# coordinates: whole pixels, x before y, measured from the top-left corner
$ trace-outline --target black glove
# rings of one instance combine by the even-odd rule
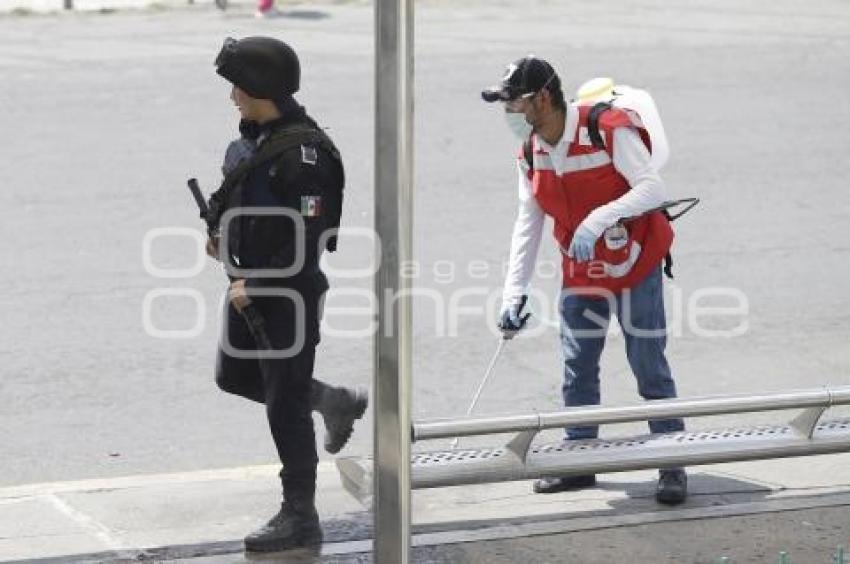
[[[527,302],[528,296],[523,294],[520,299],[516,301],[502,311],[498,325],[503,334],[504,338],[509,339],[516,335],[525,325],[531,314],[530,312],[523,315],[522,312]]]

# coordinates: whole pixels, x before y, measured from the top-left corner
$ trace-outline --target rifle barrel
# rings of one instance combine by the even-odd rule
[[[190,190],[203,217],[205,220],[209,212],[209,209],[206,201],[204,198],[196,178],[190,178],[187,183]]]

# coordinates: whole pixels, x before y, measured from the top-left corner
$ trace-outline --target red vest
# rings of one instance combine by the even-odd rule
[[[591,144],[587,134],[587,116],[591,106],[581,104],[575,134],[567,149],[565,170],[559,176],[554,169],[551,157],[540,147],[535,134],[533,141],[533,170],[529,174],[534,196],[543,211],[554,219],[554,236],[562,251],[563,285],[577,292],[591,294],[607,291],[615,293],[636,285],[658,266],[671,247],[673,236],[672,228],[662,213],[654,212],[624,223],[625,230],[609,230],[596,241],[593,261],[579,263],[565,255],[576,229],[591,211],[624,195],[631,187],[613,165],[613,132],[618,127],[635,127],[627,113],[618,109],[611,109],[602,114],[599,121],[599,130],[605,142],[605,149],[597,149]],[[649,138],[645,130],[637,129],[650,151]]]

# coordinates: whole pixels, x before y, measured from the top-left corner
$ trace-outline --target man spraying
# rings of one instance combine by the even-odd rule
[[[612,312],[616,314],[624,333],[627,357],[643,399],[675,398],[676,388],[665,356],[666,328],[662,290],[662,264],[672,244],[673,232],[666,216],[656,209],[666,201],[666,189],[652,160],[650,136],[637,112],[578,101],[565,102],[559,76],[548,62],[530,55],[509,65],[499,84],[481,92],[485,102],[502,102],[509,127],[524,145],[517,155],[519,207],[513,231],[509,271],[505,282],[499,326],[507,338],[521,330],[528,316],[523,313],[546,215],[554,219],[554,236],[563,254],[562,266],[563,288],[559,302],[564,369],[563,394],[566,407],[600,403],[599,362]],[[687,490],[686,474],[682,468],[661,468],[655,497],[660,503],[677,504],[685,500]],[[535,481],[534,492],[549,493],[592,487],[596,482],[595,474],[565,477],[553,476]],[[682,419],[649,421],[652,433],[666,433],[684,430]],[[567,440],[597,438],[598,427],[575,427],[566,429]]]

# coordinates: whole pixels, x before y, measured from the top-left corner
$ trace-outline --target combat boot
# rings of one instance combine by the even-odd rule
[[[322,542],[322,533],[317,512],[312,502],[305,502],[298,504],[284,502],[281,506],[281,510],[265,525],[258,530],[244,538],[245,552],[276,552],[297,549],[308,549],[311,553],[319,554]]]
[[[320,413],[323,417],[326,431],[324,442],[324,447],[326,451],[332,454],[338,453],[348,441],[353,431],[354,422],[363,416],[368,404],[368,393],[363,389],[352,390],[347,388],[330,386],[314,379],[312,386],[312,408]]]

